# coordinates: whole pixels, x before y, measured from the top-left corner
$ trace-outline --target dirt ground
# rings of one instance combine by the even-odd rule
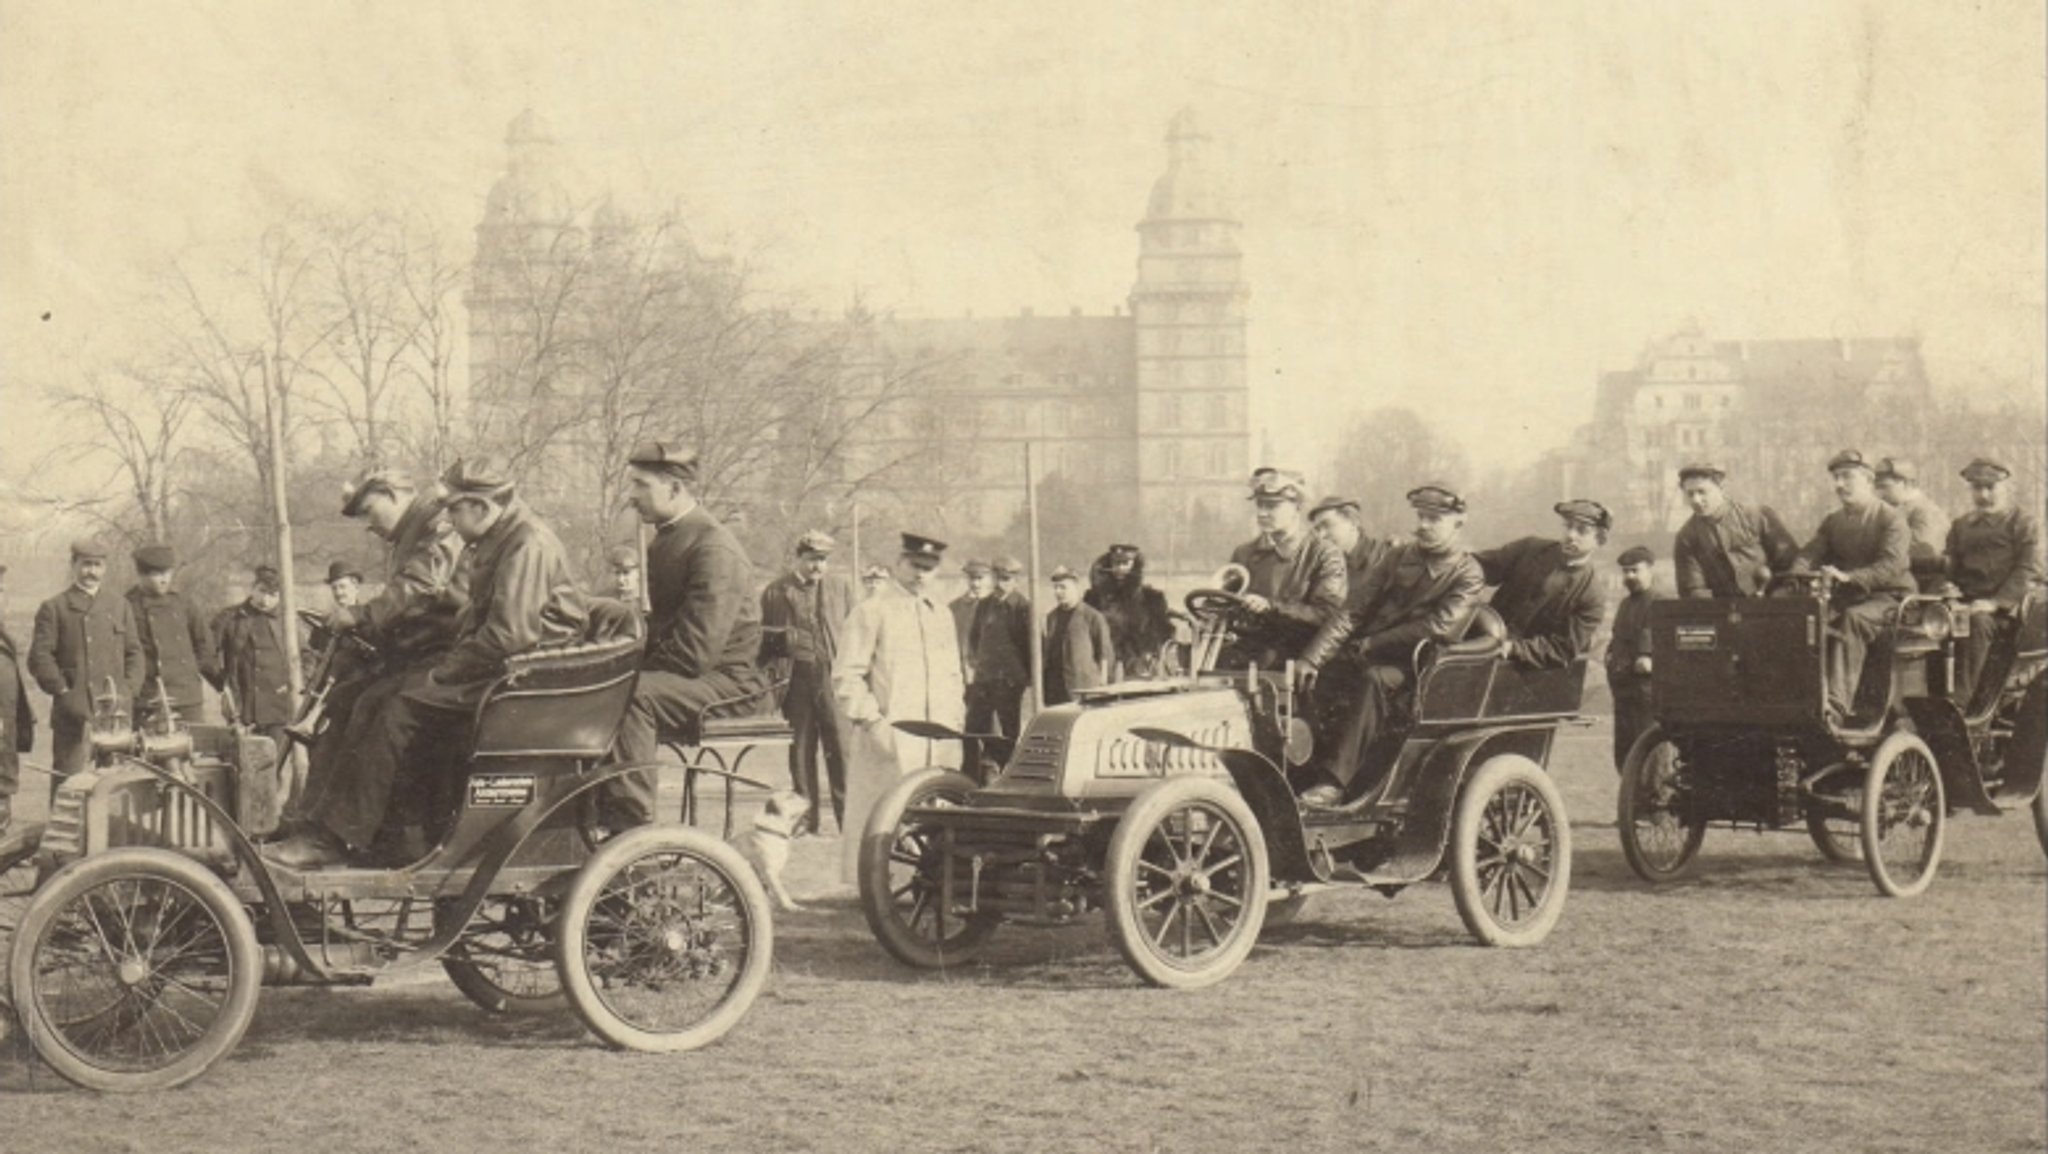
[[[440,979],[363,989],[268,989],[241,1048],[190,1088],[153,1098],[113,1100],[75,1090],[13,1051],[0,1058],[0,1150],[12,1152],[318,1150],[565,1151],[1487,1150],[1492,1151],[2038,1151],[2048,1144],[2048,890],[2041,853],[2025,815],[1956,819],[1935,887],[1910,902],[1879,898],[1859,866],[1826,866],[1802,835],[1710,831],[1696,879],[1653,891],[1629,874],[1611,825],[1614,777],[1599,728],[1569,737],[1554,764],[1576,822],[1575,884],[1559,930],[1533,951],[1486,950],[1469,944],[1442,885],[1420,885],[1390,901],[1368,891],[1322,894],[1296,925],[1271,929],[1240,972],[1212,990],[1180,994],[1143,987],[1119,962],[1096,923],[1056,932],[1006,927],[988,964],[947,976],[902,970],[871,941],[850,894],[836,885],[836,842],[801,841],[788,880],[812,910],[778,918],[775,978],[746,1021],[720,1043],[691,1055],[656,1057],[607,1052],[572,1020],[490,1020]]]

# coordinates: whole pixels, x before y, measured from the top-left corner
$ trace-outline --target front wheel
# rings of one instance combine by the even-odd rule
[[[128,848],[83,858],[58,872],[27,906],[13,944],[9,977],[15,1009],[35,1050],[64,1078],[89,1089],[120,1092],[161,1090],[189,1083],[236,1046],[253,1017],[261,980],[260,948],[245,909],[221,880],[194,860],[158,848]]]
[[[966,775],[946,769],[925,769],[904,778],[888,791],[873,808],[863,833],[858,879],[860,901],[868,927],[887,952],[903,964],[926,970],[966,964],[976,958],[1001,920],[996,914],[950,907],[943,897],[943,852],[938,845],[939,831],[928,823],[906,817],[912,808],[960,805],[977,787]]]
[[[1136,799],[1117,826],[1109,846],[1104,885],[1109,928],[1120,954],[1145,980],[1162,987],[1188,989],[1204,987],[1223,980],[1240,965],[1256,943],[1268,899],[1268,856],[1263,834],[1249,808],[1231,786],[1210,778],[1178,777],[1154,785]]]
[[[772,929],[767,898],[749,866],[737,851],[706,834],[683,827],[649,825],[615,836],[579,870],[563,901],[557,932],[557,959],[563,989],[572,1007],[592,1031],[615,1048],[674,1053],[699,1048],[720,1038],[744,1016],[766,983],[771,963]]]
[[[1638,738],[1625,760],[1619,790],[1617,825],[1625,858],[1633,871],[1645,881],[1656,884],[1679,880],[1691,870],[1705,835],[1705,822],[1694,810],[1687,777],[1688,763],[1682,748],[1654,725]]]
[[[1945,792],[1937,764],[1928,746],[1916,734],[1900,731],[1885,738],[1873,755],[1865,778],[1861,830],[1862,849],[1871,878],[1883,895],[1904,898],[1918,895],[1930,885],[1937,869],[1945,832],[1946,817]]]
[[[533,897],[493,896],[486,899],[463,934],[440,961],[452,983],[475,1004],[493,1014],[522,1016],[554,1013],[568,1007],[554,960],[550,925],[556,903]]]
[[[1570,826],[1554,783],[1538,764],[1520,755],[1502,754],[1487,760],[1461,790],[1453,825],[1451,882],[1458,913],[1474,939],[1487,946],[1526,947],[1542,942],[1560,918],[1570,882],[1571,850]]]

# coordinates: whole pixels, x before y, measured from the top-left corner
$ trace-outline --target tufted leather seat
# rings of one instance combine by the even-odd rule
[[[636,683],[641,649],[640,639],[628,636],[536,651],[507,660],[505,674],[481,703],[477,714],[475,752],[483,756],[511,754],[595,758],[606,755]]]

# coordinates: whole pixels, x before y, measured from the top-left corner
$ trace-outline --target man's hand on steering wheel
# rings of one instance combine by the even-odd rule
[[[1240,595],[1240,603],[1245,610],[1254,614],[1264,614],[1272,608],[1271,603],[1266,597],[1253,593],[1245,593]]]

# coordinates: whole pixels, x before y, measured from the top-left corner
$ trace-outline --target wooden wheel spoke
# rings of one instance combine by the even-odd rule
[[[1219,931],[1214,920],[1204,905],[1197,903],[1193,906],[1213,944],[1219,946],[1225,941],[1223,933]]]
[[[1184,916],[1184,903],[1176,901],[1168,910],[1165,916],[1160,922],[1157,930],[1152,939],[1153,948],[1165,951],[1165,939],[1176,919]]]

